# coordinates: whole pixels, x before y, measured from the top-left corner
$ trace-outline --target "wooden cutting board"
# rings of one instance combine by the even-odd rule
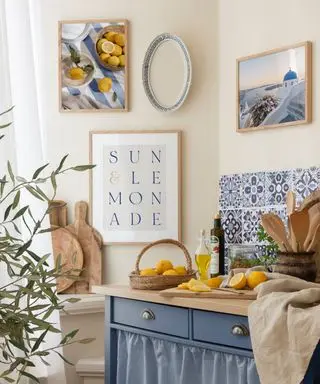
[[[67,230],[63,228],[58,228],[51,233],[53,252],[55,262],[56,262],[59,254],[61,258],[62,272],[70,271],[76,269],[79,271],[73,271],[72,275],[76,276],[80,275],[83,264],[84,258],[81,246],[75,236]],[[72,286],[75,281],[66,277],[58,277],[57,280],[57,292],[60,293],[65,291]]]
[[[251,300],[255,300],[258,294],[254,291],[246,290],[235,290],[231,288],[216,289],[212,289],[211,292],[195,292],[188,290],[184,290],[176,288],[169,289],[163,290],[159,292],[160,296],[167,297],[172,297],[201,298],[205,298],[228,299],[234,299]]]
[[[101,285],[102,281],[102,256],[100,234],[98,238],[96,230],[86,223],[87,218],[88,205],[85,201],[76,202],[75,209],[75,220],[74,224],[69,225],[65,228],[76,236],[82,248],[84,256],[83,271],[81,274],[83,280],[75,282],[73,286],[68,291],[68,293],[90,293],[92,285]]]

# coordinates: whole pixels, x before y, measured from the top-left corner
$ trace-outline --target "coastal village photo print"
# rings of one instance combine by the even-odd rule
[[[260,54],[244,58],[238,59],[238,132],[243,132],[258,129],[300,124],[309,122],[310,118],[309,106],[311,102],[309,95],[310,91],[309,79],[311,75],[309,69],[311,57],[310,58],[311,47],[309,42],[279,50],[275,50]]]

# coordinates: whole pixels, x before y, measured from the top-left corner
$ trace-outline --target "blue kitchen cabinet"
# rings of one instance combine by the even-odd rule
[[[254,361],[250,339],[247,317],[236,315],[175,306],[112,296],[106,296],[105,306],[105,384],[260,384]],[[320,384],[320,379],[320,352],[319,347],[314,355],[303,384]]]

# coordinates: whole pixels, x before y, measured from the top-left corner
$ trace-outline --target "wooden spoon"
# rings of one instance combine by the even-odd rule
[[[317,250],[316,249],[316,247],[320,241],[320,225],[319,223],[315,231],[313,237],[310,244],[307,249],[308,252]]]
[[[285,227],[281,219],[276,215],[272,213],[268,213],[270,214],[263,214],[261,218],[262,225],[267,233],[271,236],[273,240],[277,243],[279,247],[282,252],[291,251],[291,247],[287,238]]]
[[[312,240],[314,234],[317,228],[318,224],[320,224],[320,203],[319,203],[308,209],[309,219],[310,221],[308,234],[304,244],[304,249],[308,248]]]
[[[304,251],[304,244],[306,240],[308,234],[310,221],[308,211],[309,210],[305,209],[301,211],[296,211],[292,213],[289,217],[289,221],[291,237],[291,244],[294,252]]]
[[[296,206],[296,196],[294,192],[293,191],[289,191],[287,194],[286,198],[287,212],[288,216],[292,214],[295,210]]]

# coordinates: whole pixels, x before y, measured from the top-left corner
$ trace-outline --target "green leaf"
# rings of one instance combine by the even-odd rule
[[[13,110],[14,106],[13,106],[8,109],[1,113],[0,112],[0,116],[2,116],[9,112]]]
[[[51,183],[54,190],[55,192],[57,188],[56,178],[55,175],[54,171],[51,175]]]
[[[112,101],[115,102],[116,102],[118,97],[117,96],[116,92],[114,92],[112,96]]]
[[[51,227],[49,228],[48,226],[48,228],[40,230],[39,232],[38,230],[38,234],[41,234],[55,231],[55,230],[59,229],[59,227],[55,228],[56,227]]]
[[[95,338],[87,338],[85,339],[79,340],[79,343],[84,344],[88,344],[96,340]]]
[[[3,125],[0,125],[0,129],[3,129],[8,127],[13,123],[11,122]]]
[[[33,181],[35,179],[37,179],[37,178],[42,171],[50,164],[48,163],[43,166],[37,169],[34,173],[32,177]]]
[[[11,165],[10,161],[7,161],[7,167],[10,178],[13,184],[15,183],[15,180]]]
[[[69,155],[68,154],[66,155],[62,158],[58,167],[56,170],[56,174],[57,172],[58,174],[63,167],[66,160]]]
[[[66,335],[63,338],[60,343],[60,345],[64,345],[65,344],[75,337],[76,335],[79,331],[79,329],[75,329],[77,330],[74,330],[70,332]]]
[[[32,240],[30,240],[28,241],[21,246],[18,250],[15,257],[17,257],[23,254],[30,246],[32,242]]]
[[[25,371],[20,371],[21,375],[24,376],[25,376],[35,381],[35,382],[40,384],[40,382],[38,378],[37,378],[31,374]]]
[[[73,63],[78,64],[80,63],[80,55],[77,49],[76,50],[73,46],[69,45],[68,46],[70,52],[71,58],[71,59]]]
[[[30,206],[26,206],[22,208],[15,214],[15,216],[13,218],[13,220],[15,220],[21,216],[24,215],[24,214],[27,210],[29,207]]]
[[[92,169],[97,165],[80,165],[78,166],[72,167],[71,169],[75,171],[80,171],[80,172]]]
[[[3,377],[3,379],[9,383],[13,383],[16,381],[14,379],[7,377]]]
[[[47,328],[40,336],[36,342],[35,343],[31,351],[32,353],[36,351],[40,346],[40,345],[44,339],[48,332],[49,328]]]
[[[11,204],[6,208],[4,216],[4,220],[6,220],[8,217],[12,208],[13,204]]]
[[[40,187],[36,186],[36,190],[39,194],[40,195],[45,199],[45,200],[50,201],[50,200],[47,196],[41,189]]]
[[[19,189],[15,195],[13,202],[13,204],[12,208],[15,209],[18,205],[20,200],[20,196],[21,194]]]
[[[74,365],[74,364],[65,358],[62,354],[57,351],[53,351],[60,356],[60,358],[68,364],[70,365]]]
[[[32,187],[28,185],[25,186],[25,187],[28,191],[31,194],[36,198],[42,201],[44,201],[44,200],[40,195],[35,189],[35,188]]]
[[[66,300],[67,302],[72,303],[76,303],[82,300],[79,298],[70,298]]]
[[[15,340],[11,339],[10,338],[9,343],[10,343],[17,348],[27,353],[28,353],[28,349],[24,346],[23,342],[19,342]]]
[[[16,180],[20,183],[27,183],[27,180],[24,178],[20,176],[16,176]]]

